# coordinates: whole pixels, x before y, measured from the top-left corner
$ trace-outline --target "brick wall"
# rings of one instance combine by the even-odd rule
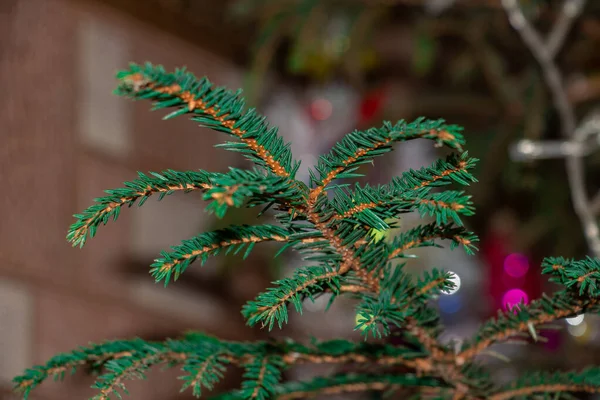
[[[1,9],[0,82],[6,101],[0,108],[0,173],[2,180],[0,240],[0,386],[9,386],[8,381],[26,366],[44,361],[54,354],[94,341],[110,338],[170,334],[189,328],[197,328],[233,339],[248,337],[239,313],[229,318],[216,318],[224,311],[215,299],[173,286],[166,290],[160,285],[128,279],[118,270],[122,262],[133,257],[150,262],[160,250],[194,234],[209,222],[198,195],[173,196],[156,205],[151,199],[142,209],[125,209],[117,222],[100,228],[97,237],[82,250],[71,248],[64,239],[72,214],[86,207],[107,188],[120,186],[123,181],[134,178],[136,170],[187,169],[207,168],[221,171],[233,163],[232,154],[211,148],[219,140],[218,135],[181,118],[163,123],[161,113],[149,113],[149,103],[135,103],[112,96],[114,71],[132,61],[152,61],[170,67],[185,65],[199,75],[207,75],[216,83],[237,87],[241,81],[240,72],[227,63],[203,51],[98,5],[85,5],[65,0],[14,0]],[[133,399],[191,398],[190,394],[177,396],[179,383],[170,372],[161,378],[129,385]],[[77,375],[63,384],[46,383],[32,395],[33,399],[85,398],[91,394],[89,378]]]

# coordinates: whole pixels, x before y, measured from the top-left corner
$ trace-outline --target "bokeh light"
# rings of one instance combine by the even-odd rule
[[[582,321],[583,322],[577,325],[572,325],[568,327],[568,331],[572,336],[577,337],[581,337],[585,335],[588,331],[588,326],[586,322]]]
[[[502,300],[503,305],[506,309],[510,309],[516,305],[523,303],[528,303],[528,297],[527,293],[522,290],[517,288],[514,288],[509,290],[503,295]]]
[[[451,289],[449,289],[442,291],[442,294],[448,295],[452,295],[454,294],[460,289],[461,285],[461,280],[459,276],[455,273],[451,271],[449,271],[450,277],[448,280],[452,282],[455,286]]]
[[[445,314],[453,314],[459,311],[462,307],[463,302],[460,295],[457,294],[452,296],[443,296],[439,298],[439,307],[441,312]]]
[[[333,110],[333,105],[329,100],[322,98],[314,100],[311,104],[310,109],[311,116],[316,120],[321,121],[326,120],[332,116]]]
[[[584,315],[583,314],[570,318],[566,318],[566,322],[570,325],[572,326],[576,326],[582,324],[584,320]]]
[[[512,253],[507,256],[504,261],[504,269],[505,273],[512,277],[517,278],[523,277],[529,269],[529,260],[525,255],[517,253]]]

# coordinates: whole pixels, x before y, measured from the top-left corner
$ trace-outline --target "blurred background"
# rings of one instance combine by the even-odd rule
[[[384,120],[439,118],[464,126],[470,154],[482,160],[475,174],[480,182],[469,188],[478,211],[466,224],[482,237],[476,257],[434,248],[421,249],[407,267],[416,272],[435,267],[451,270],[460,278],[459,290],[436,301],[447,327],[443,340],[460,340],[472,334],[480,323],[506,304],[524,297],[527,301],[553,289],[539,273],[543,256],[583,257],[591,253],[573,206],[564,155],[581,156],[591,219],[600,211],[598,130],[588,129],[579,144],[561,134],[565,112],[556,112],[546,73],[515,29],[519,18],[509,18],[501,0],[107,0],[0,0],[0,181],[0,399],[12,399],[10,379],[27,367],[91,341],[137,336],[159,340],[196,328],[232,340],[252,340],[284,335],[301,339],[358,336],[353,330],[355,317],[352,302],[339,301],[325,314],[326,297],[307,305],[303,317],[293,314],[285,331],[272,333],[246,328],[238,309],[269,284],[302,264],[291,254],[273,260],[277,246],[259,247],[245,263],[237,256],[215,258],[202,267],[194,264],[181,280],[166,289],[149,278],[148,266],[161,250],[201,231],[216,229],[233,221],[252,223],[255,213],[235,209],[222,221],[204,213],[200,194],[172,195],[160,203],[151,199],[143,207],[123,211],[118,222],[109,224],[82,250],[72,249],[64,238],[73,214],[86,208],[105,189],[118,187],[141,171],[200,169],[223,172],[228,166],[247,167],[247,163],[235,154],[212,148],[226,138],[182,118],[163,122],[161,112],[149,113],[150,103],[135,103],[112,96],[115,72],[132,61],[162,64],[168,69],[186,65],[191,72],[233,89],[243,87],[250,104],[259,108],[280,131],[303,164],[300,175],[307,179],[307,168],[346,132],[380,124]],[[600,95],[600,2],[521,0],[521,11],[543,38],[562,83],[561,94],[578,127],[597,122],[595,111]],[[485,357],[498,380],[512,379],[523,368],[572,368],[600,362],[600,323],[592,315],[560,322],[561,330],[544,332],[547,340],[528,347],[501,347],[495,350],[513,361],[507,364],[501,357]],[[427,142],[414,141],[400,146],[368,170],[368,182],[383,183],[405,170],[430,164],[443,153]],[[191,393],[179,394],[178,371],[153,371],[148,382],[130,382],[131,399],[192,399]],[[92,379],[79,373],[62,384],[46,383],[30,397],[35,400],[76,399],[90,397]],[[328,371],[294,368],[289,377],[302,378]],[[400,224],[404,230],[420,222],[418,216],[407,216]],[[219,388],[238,384],[232,373]]]

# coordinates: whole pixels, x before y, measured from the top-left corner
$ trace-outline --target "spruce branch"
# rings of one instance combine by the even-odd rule
[[[563,257],[556,257],[554,258],[546,258],[542,264],[542,273],[552,275],[551,281],[561,284],[570,290],[577,292],[581,296],[585,295],[595,298],[600,296],[600,289],[598,286],[598,280],[600,277],[600,260],[589,257],[583,260],[576,261],[562,258]]]
[[[390,335],[392,326],[401,327],[406,325],[409,318],[419,324],[419,321],[426,320],[430,317],[427,313],[421,314],[423,310],[422,306],[428,299],[444,290],[452,289],[454,285],[450,279],[452,274],[437,269],[427,272],[414,283],[411,276],[404,272],[401,265],[392,270],[388,269],[383,270],[383,275],[380,281],[380,290],[377,296],[368,292],[362,295],[362,301],[357,308],[357,325],[354,330],[359,330],[366,336],[371,336],[379,338]]]
[[[320,395],[338,395],[358,392],[377,391],[379,392],[404,387],[409,387],[413,388],[422,387],[434,387],[441,386],[441,383],[432,378],[421,378],[411,375],[372,375],[349,374],[345,375],[338,375],[330,377],[318,377],[308,382],[296,383],[282,385],[276,389],[276,399],[281,400],[289,400],[311,398]]]
[[[143,66],[131,64],[129,69],[119,72],[116,77],[122,82],[115,93],[135,99],[146,99],[155,101],[153,109],[170,108],[177,109],[163,119],[167,119],[184,114],[192,114],[192,119],[203,126],[238,137],[241,143],[227,143],[221,146],[228,150],[240,152],[257,164],[269,170],[276,175],[286,178],[294,176],[299,164],[293,161],[289,147],[277,133],[277,129],[268,127],[264,117],[259,116],[254,109],[245,109],[244,101],[240,96],[240,91],[233,93],[221,87],[216,87],[206,78],[199,79],[184,69],[179,69],[172,73],[168,73],[161,67],[147,63]]]
[[[180,365],[185,375],[180,378],[184,381],[182,391],[191,387],[194,395],[199,396],[203,388],[211,390],[223,376],[228,365],[235,364],[247,368],[246,378],[249,383],[233,395],[248,398],[256,392],[256,398],[264,398],[265,394],[273,392],[278,383],[280,371],[287,366],[301,363],[336,364],[354,363],[384,367],[396,365],[415,366],[424,355],[411,349],[385,344],[356,343],[341,339],[321,342],[315,341],[308,345],[289,340],[278,342],[258,342],[252,343],[224,341],[198,332],[188,332],[182,339],[159,342],[150,342],[139,339],[114,341],[82,347],[72,352],[55,356],[44,365],[28,369],[24,375],[14,379],[15,388],[27,398],[31,390],[48,378],[63,378],[66,373],[85,366],[96,371],[106,371],[93,386],[101,391],[95,398],[108,399],[112,395],[120,396],[119,391],[125,391],[124,384],[125,379],[142,378],[145,371],[152,365],[165,364],[169,367]]]
[[[177,191],[190,192],[196,190],[201,190],[205,192],[203,199],[211,201],[207,207],[208,212],[213,212],[219,217],[223,217],[228,207],[240,207],[246,203],[250,206],[268,203],[279,202],[291,207],[299,205],[302,194],[281,178],[271,174],[265,174],[257,170],[247,171],[231,168],[228,173],[212,173],[204,171],[187,171],[183,172],[170,170],[159,173],[151,172],[149,176],[140,172],[138,179],[124,183],[125,187],[104,191],[109,195],[95,199],[95,204],[88,208],[80,214],[75,215],[77,221],[70,227],[67,238],[73,245],[82,247],[85,243],[88,235],[94,238],[98,225],[107,223],[110,218],[117,219],[123,206],[132,206],[138,201],[138,206],[142,206],[148,198],[154,194],[158,194],[158,201]]]
[[[270,331],[274,326],[276,322],[280,329],[283,324],[288,322],[288,314],[287,307],[288,303],[292,303],[297,312],[301,313],[303,297],[306,296],[312,300],[315,293],[322,292],[326,287],[335,293],[339,292],[340,285],[339,270],[335,268],[315,266],[297,270],[292,278],[287,278],[274,282],[278,285],[262,293],[255,300],[248,303],[244,306],[242,312],[251,327],[261,321],[263,327],[267,327]]]
[[[441,188],[451,184],[468,185],[476,179],[470,174],[476,162],[465,153],[452,155],[418,171],[411,170],[384,186],[332,186],[333,180],[357,176],[358,167],[389,151],[393,143],[422,137],[460,151],[464,142],[458,127],[421,119],[349,134],[321,159],[311,175],[310,187],[294,178],[298,164],[293,161],[288,145],[252,110],[245,110],[242,98],[180,69],[172,74],[150,64],[119,73],[121,84],[117,92],[136,99],[152,99],[156,108],[176,108],[167,118],[188,113],[201,124],[238,138],[240,142],[224,144],[227,149],[243,153],[259,166],[252,170],[231,169],[225,173],[168,171],[146,175],[113,190],[77,217],[67,239],[82,247],[88,235],[92,237],[100,224],[118,216],[122,205],[142,204],[154,193],[160,198],[177,191],[201,190],[209,202],[207,210],[221,217],[229,207],[254,207],[260,205],[276,208],[275,224],[233,226],[200,234],[163,253],[150,268],[156,280],[177,279],[193,262],[223,253],[249,253],[258,242],[284,242],[280,252],[290,248],[299,252],[309,265],[278,281],[243,307],[242,313],[249,325],[259,324],[269,329],[287,323],[290,304],[301,313],[303,302],[329,291],[334,299],[343,293],[357,299],[358,328],[367,336],[383,337],[397,327],[406,345],[338,340],[305,344],[289,340],[246,343],[225,341],[192,331],[176,341],[150,342],[139,339],[101,343],[57,356],[14,379],[16,389],[27,395],[48,377],[61,377],[67,372],[83,367],[102,373],[94,386],[99,391],[98,400],[121,396],[127,379],[143,378],[148,369],[159,364],[183,369],[183,390],[190,388],[196,397],[215,387],[231,364],[245,369],[241,389],[224,395],[223,399],[293,399],[328,394],[405,389],[442,398],[481,400],[485,398],[501,400],[544,392],[597,391],[596,370],[555,375],[531,374],[503,389],[494,388],[489,374],[474,360],[491,346],[517,335],[532,334],[549,322],[582,313],[600,311],[597,283],[600,261],[590,258],[580,261],[551,258],[544,261],[544,271],[567,289],[503,313],[483,325],[471,341],[459,348],[452,348],[438,340],[442,329],[439,315],[427,300],[452,287],[449,273],[435,269],[415,279],[391,260],[416,247],[437,246],[437,240],[452,240],[451,248],[461,245],[472,254],[477,237],[462,226],[461,218],[475,212],[469,196],[461,191]],[[282,372],[291,365],[304,364],[344,364],[344,373],[311,381],[281,384]],[[415,227],[388,241],[376,237],[372,231],[396,228],[392,220],[409,211],[431,216],[436,222]],[[331,189],[334,197],[325,196],[325,189]],[[369,375],[345,371],[368,371]]]
[[[181,245],[172,247],[172,252],[162,252],[161,256],[151,266],[151,273],[157,282],[164,281],[165,285],[170,281],[171,277],[175,280],[195,261],[199,258],[202,266],[210,256],[215,256],[224,250],[226,254],[230,252],[236,254],[245,249],[244,258],[248,256],[256,243],[269,241],[282,242],[288,242],[291,233],[285,229],[275,225],[262,225],[254,226],[242,225],[240,226],[233,226],[210,232],[203,233],[191,239],[184,240]]]
[[[23,375],[16,377],[13,381],[16,390],[22,393],[26,400],[30,392],[48,378],[63,379],[66,373],[74,374],[77,369],[85,366],[92,370],[98,370],[109,367],[109,363],[113,362],[112,368],[120,369],[119,364],[114,364],[119,360],[128,359],[142,353],[142,357],[149,354],[160,355],[161,361],[179,361],[185,358],[185,353],[179,352],[170,347],[174,342],[160,343],[150,343],[137,338],[132,340],[120,340],[92,345],[88,347],[82,347],[70,353],[59,354],[51,358],[46,364],[27,369]],[[121,376],[112,375],[120,380],[116,385],[120,384]],[[110,381],[110,377],[106,377],[106,382]]]
[[[566,291],[554,293],[552,297],[545,295],[527,305],[523,304],[506,311],[500,311],[496,317],[483,324],[473,338],[461,351],[456,358],[462,362],[470,360],[492,345],[520,334],[527,334],[536,335],[536,328],[560,319],[574,316],[586,312],[599,310],[600,299],[594,298],[583,298],[573,295]]]
[[[390,259],[402,257],[406,251],[417,248],[431,246],[440,247],[435,241],[439,239],[451,240],[451,244],[450,248],[453,249],[461,245],[463,246],[467,254],[473,254],[476,249],[474,243],[478,241],[477,236],[462,226],[457,227],[452,224],[439,225],[435,223],[431,223],[426,225],[420,225],[407,231],[402,233],[394,238],[390,246],[393,249],[389,256]]]
[[[158,194],[158,200],[177,191],[209,190],[212,186],[211,179],[214,175],[205,171],[193,171],[183,172],[168,170],[160,174],[152,172],[149,176],[139,172],[139,178],[124,184],[124,188],[105,190],[108,195],[94,200],[95,204],[88,208],[80,214],[74,215],[77,220],[69,229],[67,240],[75,246],[83,247],[88,235],[94,238],[98,225],[107,223],[110,218],[117,220],[122,207],[126,205],[130,207],[137,201],[140,207],[152,194]]]
[[[361,188],[358,184],[354,190],[347,191],[335,188],[332,206],[338,214],[332,217],[338,219],[344,219],[363,224],[375,229],[389,229],[389,225],[384,220],[394,218],[401,214],[416,211],[423,215],[436,216],[437,224],[447,223],[451,220],[462,226],[460,215],[469,216],[475,214],[469,196],[460,191],[446,191],[438,193],[430,193],[425,189],[407,192],[404,187],[395,180],[389,185],[382,185],[375,187],[367,185]]]
[[[341,141],[336,144],[328,154],[321,157],[315,169],[318,175],[311,171],[311,180],[315,187],[311,192],[310,198],[314,200],[320,195],[326,186],[336,179],[355,177],[360,175],[355,172],[360,165],[371,162],[374,157],[390,152],[392,143],[419,138],[434,140],[438,146],[445,145],[451,148],[461,150],[464,140],[460,133],[461,128],[457,126],[444,124],[443,120],[432,121],[420,118],[411,123],[400,121],[394,125],[386,122],[382,128],[374,128],[364,131],[355,131],[345,136]]]
[[[165,361],[169,361],[170,352],[160,347],[155,348],[148,345],[146,349],[133,354],[130,356],[108,361],[106,364],[107,373],[99,377],[92,388],[97,389],[101,392],[92,398],[94,400],[108,400],[113,396],[121,397],[118,391],[128,392],[123,381],[133,379],[146,379],[144,372],[153,366]]]
[[[242,365],[246,371],[243,377],[242,389],[240,392],[240,398],[252,400],[264,400],[270,398],[274,393],[274,389],[281,379],[281,370],[284,364],[280,357],[267,355],[266,354],[255,357],[249,362]]]
[[[491,400],[509,400],[513,398],[521,398],[539,393],[546,395],[555,394],[552,399],[573,398],[565,396],[569,392],[575,393],[577,392],[596,393],[600,392],[600,369],[597,367],[591,367],[581,371],[559,372],[552,373],[543,371],[539,372],[527,373],[516,381],[508,386],[493,394],[488,398]]]
[[[215,213],[219,219],[223,217],[228,207],[241,207],[245,202],[250,207],[271,203],[276,203],[286,208],[302,207],[304,193],[295,185],[291,185],[289,179],[257,170],[243,170],[231,168],[229,172],[224,174],[215,174],[211,181],[212,185],[206,192],[204,196],[204,200],[213,200],[211,204],[207,207],[207,211]]]

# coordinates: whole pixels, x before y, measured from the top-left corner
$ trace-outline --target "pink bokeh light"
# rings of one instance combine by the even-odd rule
[[[509,290],[503,295],[502,300],[503,307],[506,309],[510,309],[517,305],[518,305],[522,302],[524,303],[528,303],[528,297],[527,293],[522,290],[517,288],[514,288]]]
[[[513,253],[506,256],[504,262],[504,266],[503,266],[505,273],[514,278],[519,278],[524,276],[527,272],[529,268],[529,260],[525,255],[517,253]]]

